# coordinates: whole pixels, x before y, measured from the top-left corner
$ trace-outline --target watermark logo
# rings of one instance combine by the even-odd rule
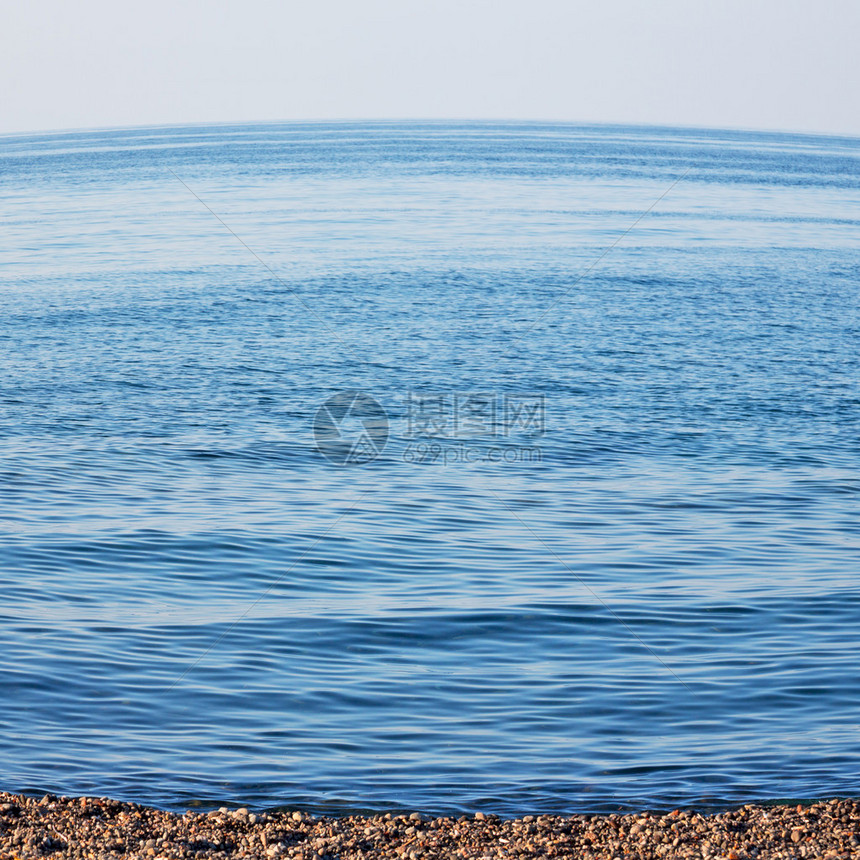
[[[314,421],[314,436],[317,448],[329,461],[337,465],[365,464],[375,460],[382,452],[389,438],[389,425],[387,413],[380,403],[366,393],[356,390],[344,390],[333,395],[318,408]]]
[[[389,435],[396,436],[398,442],[391,456],[409,464],[496,463],[533,463],[542,461],[542,452],[535,442],[545,433],[546,413],[544,394],[445,391],[427,392],[410,391],[397,398],[391,414],[402,422],[399,427],[377,400],[364,392],[350,389],[333,394],[317,411],[314,422],[314,434],[318,450],[331,462],[337,465],[365,464],[377,459],[389,441]]]

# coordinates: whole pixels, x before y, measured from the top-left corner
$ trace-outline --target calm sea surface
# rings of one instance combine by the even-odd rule
[[[327,810],[409,808],[500,812],[599,810],[860,795],[860,140],[788,135],[540,124],[375,124],[155,128],[0,138],[0,774],[5,790],[109,795],[172,807],[233,803]]]

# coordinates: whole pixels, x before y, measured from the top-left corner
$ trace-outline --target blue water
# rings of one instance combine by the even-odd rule
[[[860,793],[860,299],[860,140],[697,130],[526,124],[374,124],[156,128],[0,138],[0,777],[3,789],[115,796],[174,808],[230,802],[327,810],[408,808],[513,812],[700,805]]]

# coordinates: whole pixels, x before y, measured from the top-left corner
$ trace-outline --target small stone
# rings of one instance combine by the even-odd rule
[[[239,860],[244,857],[262,860],[369,860],[386,857],[398,860],[524,860],[576,858],[591,860],[640,857],[655,860],[805,860],[860,860],[860,801],[821,802],[802,807],[800,815],[796,806],[744,807],[708,816],[684,810],[678,814],[532,815],[505,822],[489,812],[460,817],[432,818],[416,813],[316,818],[304,812],[250,813],[245,807],[182,815],[102,799],[77,797],[61,804],[49,796],[47,806],[34,799],[0,792],[0,858],[89,860],[106,860],[110,857],[143,860]]]

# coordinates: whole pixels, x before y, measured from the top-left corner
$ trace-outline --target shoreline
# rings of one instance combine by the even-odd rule
[[[805,805],[747,805],[709,815],[686,810],[613,814],[528,815],[510,820],[479,812],[470,816],[429,817],[420,813],[318,816],[298,811],[256,813],[245,808],[179,813],[104,798],[43,796],[39,798],[0,792],[0,860],[25,860],[38,857],[101,858],[259,858],[263,860],[331,860],[448,858],[486,860],[540,857],[571,858],[696,858],[736,860],[776,858],[860,858],[860,800],[825,800]]]

